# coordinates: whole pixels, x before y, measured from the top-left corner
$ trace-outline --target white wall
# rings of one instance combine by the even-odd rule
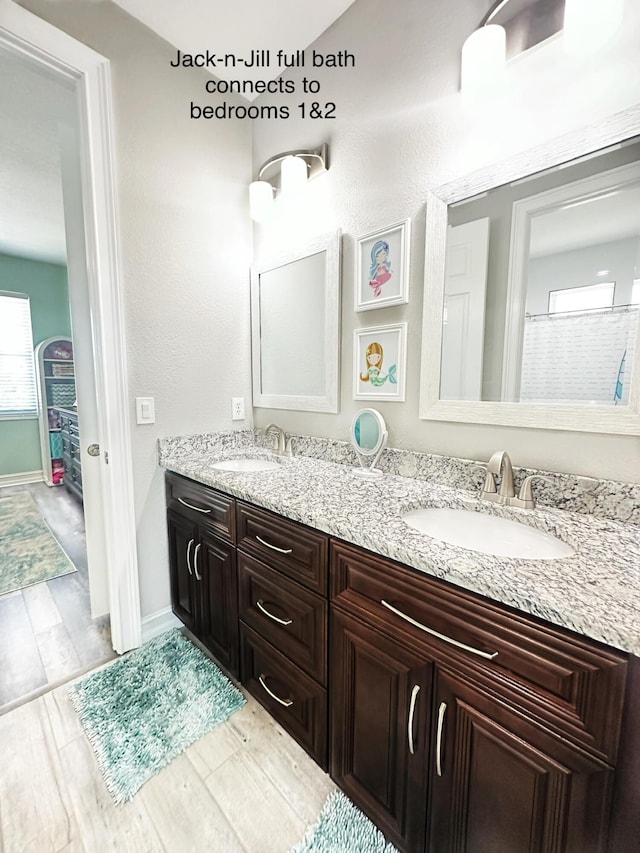
[[[232,427],[230,396],[250,397],[249,276],[251,230],[246,208],[251,156],[250,126],[241,122],[202,123],[188,119],[189,100],[203,88],[201,72],[171,68],[168,63],[176,51],[114,5],[75,0],[54,4],[45,0],[25,0],[20,4],[111,60],[115,122],[115,150],[132,431],[133,471],[142,611],[144,617],[170,605],[163,476],[157,465],[156,438]],[[134,397],[156,397],[156,424],[135,426]]]
[[[479,0],[458,0],[453,4],[406,0],[392,7],[386,0],[358,0],[312,47],[323,53],[346,50],[356,55],[356,68],[306,68],[289,76],[299,81],[304,74],[320,81],[322,89],[314,100],[336,102],[336,120],[299,119],[295,105],[302,101],[300,93],[287,97],[262,96],[258,103],[288,103],[294,117],[284,121],[263,122],[254,127],[254,172],[265,159],[284,150],[330,142],[330,172],[307,187],[307,205],[260,229],[256,243],[258,256],[340,226],[343,232],[342,392],[341,411],[337,416],[256,409],[256,425],[263,426],[273,419],[288,431],[346,439],[352,415],[359,406],[351,397],[352,329],[402,320],[408,321],[407,402],[379,404],[395,446],[486,460],[496,448],[508,448],[516,464],[640,482],[640,439],[631,437],[421,421],[418,417],[419,363],[425,228],[424,201],[428,189],[640,102],[639,49],[636,35],[640,27],[640,4],[627,2],[627,18],[616,41],[597,58],[570,61],[563,56],[559,37],[509,62],[510,91],[498,102],[475,109],[463,103],[458,91],[460,50],[465,37],[475,29],[490,3]],[[356,314],[353,310],[354,238],[406,218],[412,218],[410,305]]]

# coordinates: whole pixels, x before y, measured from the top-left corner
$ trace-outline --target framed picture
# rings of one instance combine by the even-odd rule
[[[407,303],[408,299],[410,228],[410,219],[382,230],[365,235],[356,240],[356,261],[354,295],[354,311],[361,311]]]
[[[383,400],[403,402],[405,398],[406,344],[407,323],[394,324],[354,330],[353,389],[353,399],[372,400]]]

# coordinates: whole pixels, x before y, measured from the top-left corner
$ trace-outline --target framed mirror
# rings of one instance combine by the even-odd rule
[[[420,416],[428,419],[612,433],[640,433],[640,115],[640,108],[636,108],[435,190],[427,199],[427,219]]]
[[[340,315],[340,232],[318,237],[299,251],[268,259],[254,266],[251,271],[251,309],[253,405],[259,407],[337,413],[339,396]]]
[[[378,460],[387,443],[388,435],[385,422],[380,412],[371,408],[364,408],[356,412],[352,421],[350,435],[352,444],[356,452],[361,467],[354,469],[353,473],[367,477],[377,477],[382,476],[382,471],[375,467]]]

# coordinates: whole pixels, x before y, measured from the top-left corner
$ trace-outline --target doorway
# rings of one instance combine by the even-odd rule
[[[65,228],[68,255],[69,287],[74,343],[78,363],[87,366],[78,375],[79,414],[83,425],[83,480],[89,568],[100,567],[96,577],[104,582],[114,650],[121,653],[140,644],[141,632],[133,499],[133,482],[126,379],[126,355],[122,315],[111,152],[111,126],[109,64],[105,58],[8,0],[0,0],[0,48],[73,93],[77,134],[61,128],[60,145],[64,192]],[[93,443],[100,448],[97,457],[86,456],[86,448]]]

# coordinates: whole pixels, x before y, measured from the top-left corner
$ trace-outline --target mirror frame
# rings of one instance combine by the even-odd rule
[[[253,406],[258,407],[304,411],[337,413],[339,409],[339,380],[341,343],[340,334],[340,293],[341,287],[340,264],[340,230],[316,237],[296,252],[272,256],[252,266],[251,271],[251,321]],[[325,327],[324,331],[325,351],[324,365],[325,395],[300,395],[266,394],[260,390],[261,362],[260,317],[260,275],[321,252],[326,252],[325,289]]]
[[[640,105],[579,130],[572,132],[502,162],[469,174],[457,180],[441,186],[428,193],[426,201],[426,227],[420,405],[420,419],[618,434],[640,434],[640,322],[634,361],[631,367],[631,385],[628,406],[552,405],[512,402],[484,401],[443,401],[439,399],[444,295],[445,256],[447,229],[447,208],[509,182],[518,181],[571,160],[592,155],[596,151],[640,134]]]

